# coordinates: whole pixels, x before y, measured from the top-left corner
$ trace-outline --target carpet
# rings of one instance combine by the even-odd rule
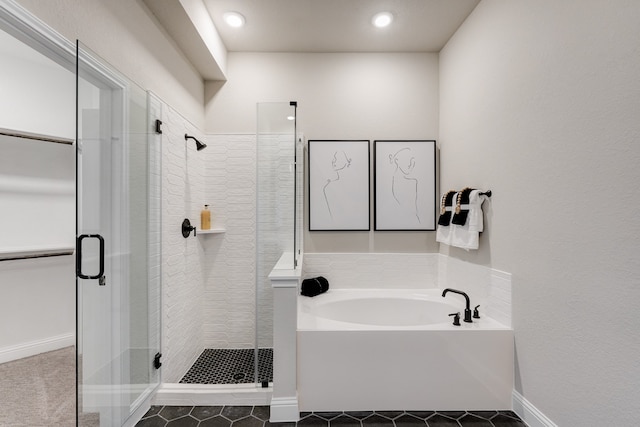
[[[74,347],[65,348],[18,360],[0,364],[0,425],[5,426],[52,427],[50,426],[69,427],[75,426],[76,412],[76,360]]]

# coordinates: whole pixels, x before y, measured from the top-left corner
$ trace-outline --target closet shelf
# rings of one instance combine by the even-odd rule
[[[75,142],[73,139],[59,137],[47,135],[15,130],[10,129],[0,128],[0,135],[19,138],[49,142],[71,145]]]
[[[0,261],[4,261],[24,259],[71,255],[74,253],[75,247],[51,247],[49,248],[14,248],[0,249]]]

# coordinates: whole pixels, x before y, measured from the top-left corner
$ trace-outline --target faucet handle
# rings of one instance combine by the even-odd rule
[[[460,312],[456,312],[458,313],[452,313],[447,316],[454,316],[453,323],[454,326],[460,326]]]
[[[481,305],[477,305],[474,309],[473,314],[473,318],[479,319],[480,318],[478,308]]]

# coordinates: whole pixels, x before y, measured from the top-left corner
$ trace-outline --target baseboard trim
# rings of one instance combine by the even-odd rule
[[[519,393],[514,390],[512,394],[513,406],[514,412],[530,427],[557,427],[557,425],[553,422]]]
[[[150,409],[152,396],[149,395],[141,402],[137,409],[133,411],[131,415],[125,422],[122,427],[135,427],[137,424],[148,411]]]
[[[272,398],[270,409],[270,423],[287,422],[296,422],[300,420],[300,415],[297,397],[283,397],[279,398]]]
[[[75,345],[75,334],[70,333],[21,344],[0,349],[0,363],[4,363],[40,354],[46,352],[56,350]]]
[[[158,390],[152,400],[152,405],[183,406],[221,406],[225,405],[244,406],[266,406],[270,404],[273,391],[273,387],[265,388],[259,388],[254,384],[215,385],[199,384],[189,384],[163,383]]]

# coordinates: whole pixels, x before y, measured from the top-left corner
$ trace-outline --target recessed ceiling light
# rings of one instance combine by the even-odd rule
[[[226,12],[223,16],[224,21],[230,26],[236,28],[238,28],[244,26],[245,22],[245,20],[244,16],[237,12]]]
[[[295,120],[295,116],[290,116],[292,115],[288,116],[287,115],[287,120],[291,121]]]
[[[381,28],[389,26],[393,20],[393,14],[390,12],[381,12],[373,16],[372,21],[373,25],[379,28]]]

